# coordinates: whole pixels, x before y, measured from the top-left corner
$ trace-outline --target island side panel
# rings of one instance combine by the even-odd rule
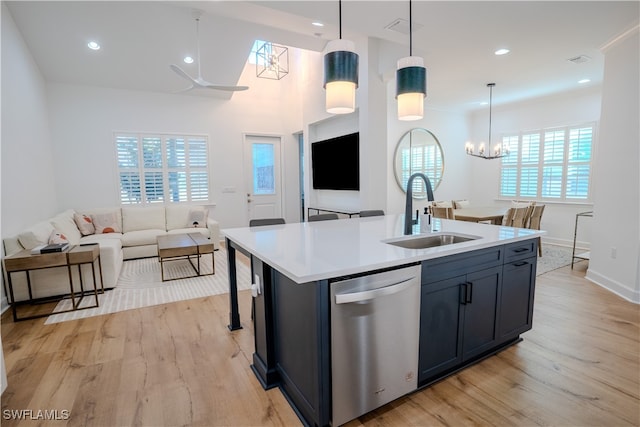
[[[251,256],[251,269],[253,277],[252,280],[260,283],[260,293],[253,298],[252,304],[254,327],[254,339],[255,351],[253,355],[253,360],[252,369],[261,383],[264,389],[269,389],[279,385],[280,379],[276,369],[275,356],[274,322],[273,305],[273,278],[274,272],[269,265],[263,262],[257,257]]]
[[[302,284],[298,284],[277,271],[274,274],[274,319],[276,362],[277,370],[280,377],[280,387],[300,417],[308,424],[319,426],[329,425],[331,404],[330,363],[329,284],[327,280]]]

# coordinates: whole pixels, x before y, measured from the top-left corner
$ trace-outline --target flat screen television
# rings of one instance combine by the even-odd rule
[[[320,141],[311,144],[312,166],[312,184],[314,189],[345,190],[352,190],[359,191],[359,132],[354,133]]]

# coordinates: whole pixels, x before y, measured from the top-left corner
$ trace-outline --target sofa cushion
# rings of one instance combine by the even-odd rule
[[[163,206],[154,206],[152,207],[122,208],[122,214],[123,232],[126,233],[134,231],[137,231],[153,229],[159,229],[166,230],[165,209]]]
[[[123,230],[120,227],[117,216],[115,212],[109,212],[105,213],[100,213],[91,215],[92,220],[94,225],[96,234],[115,233],[119,233]]]
[[[85,236],[81,238],[80,243],[89,243],[100,242],[110,240],[114,240],[120,243],[120,247],[122,247],[121,241],[122,239],[122,233],[106,233],[104,234],[96,234]]]
[[[192,215],[205,218],[205,222],[208,215],[208,211],[204,206],[186,205],[172,205],[166,207],[166,230],[171,230],[188,228],[192,228]]]
[[[54,228],[49,221],[42,221],[27,229],[18,235],[18,239],[21,245],[26,249],[32,249],[37,246],[48,243],[49,237],[54,230]]]
[[[148,230],[143,230],[127,232],[122,235],[122,243],[123,247],[137,246],[150,245],[157,244],[157,237],[168,234],[164,229],[150,229]]]
[[[78,229],[82,236],[90,235],[95,233],[95,228],[93,222],[90,215],[86,214],[74,213],[74,221]]]
[[[66,235],[59,231],[55,229],[54,230],[49,237],[48,242],[48,244],[57,244],[70,243]]]
[[[75,212],[72,210],[68,210],[61,213],[52,218],[50,221],[54,228],[65,236],[71,244],[77,244],[82,236],[78,228],[74,219]]]

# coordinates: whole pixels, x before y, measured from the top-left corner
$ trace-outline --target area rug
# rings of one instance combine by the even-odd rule
[[[229,289],[228,279],[227,256],[226,249],[222,248],[215,252],[215,275],[205,275],[189,278],[166,281],[161,280],[160,264],[157,257],[132,260],[125,261],[117,284],[115,288],[99,295],[99,306],[97,307],[57,314],[54,312],[68,310],[71,306],[71,300],[67,299],[60,301],[56,307],[53,314],[48,317],[45,324],[50,324],[156,305],[226,293]],[[188,260],[177,260],[164,263],[165,278],[185,277],[195,273]],[[240,261],[236,262],[238,290],[250,289],[250,271],[248,266]],[[210,273],[212,269],[211,255],[204,255],[201,260],[201,268],[203,273]],[[81,307],[95,305],[95,296],[87,296],[82,300]]]
[[[542,245],[542,256],[538,258],[536,275],[540,275],[571,264],[572,249],[568,247],[545,244]]]

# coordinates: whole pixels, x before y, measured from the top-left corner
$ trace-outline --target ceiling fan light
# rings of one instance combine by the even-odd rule
[[[398,59],[396,77],[396,96],[398,107],[398,120],[409,121],[422,119],[424,116],[424,99],[426,95],[426,71],[423,58],[414,56]]]
[[[326,47],[324,58],[324,87],[326,91],[326,111],[333,114],[346,114],[355,111],[355,91],[358,86],[358,55],[355,51],[355,47],[354,43],[348,40],[338,39],[329,42]]]

